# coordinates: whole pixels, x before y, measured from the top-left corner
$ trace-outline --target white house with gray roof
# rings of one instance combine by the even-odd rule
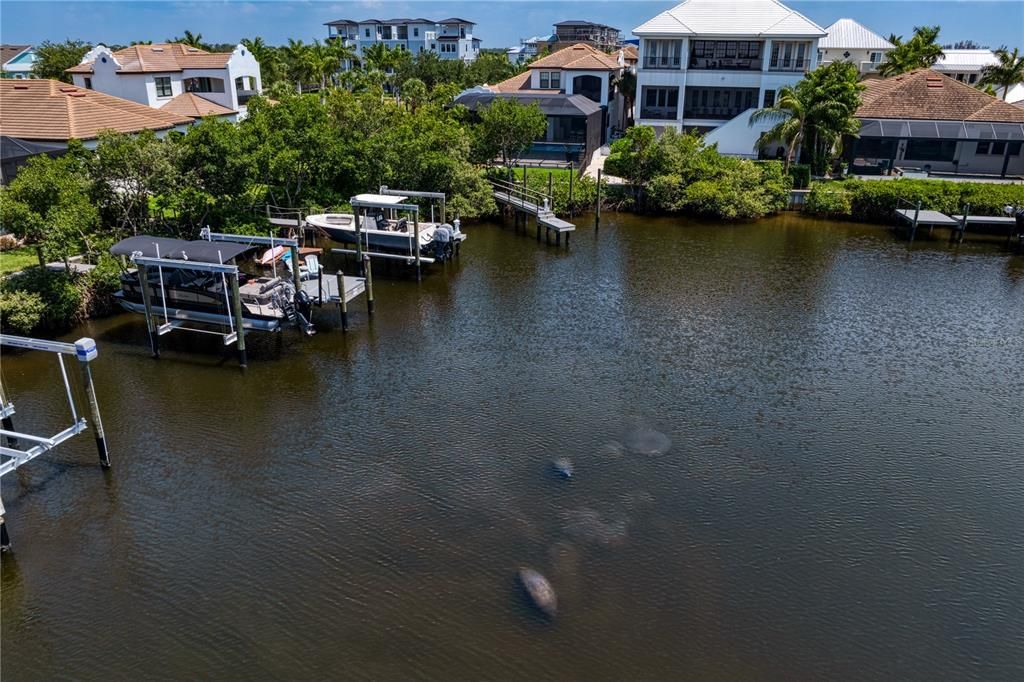
[[[355,49],[358,57],[362,58],[365,50],[375,44],[385,44],[388,48],[405,50],[415,55],[424,51],[434,52],[442,59],[472,62],[479,56],[481,40],[473,36],[474,22],[456,17],[439,20],[420,18],[368,19],[358,21],[343,19],[327,22],[329,40],[341,40],[346,45]]]
[[[825,29],[828,35],[818,41],[818,59],[821,64],[843,61],[855,64],[862,75],[876,72],[881,64],[886,61],[887,53],[896,47],[886,39],[851,18],[841,18]]]
[[[636,123],[662,128],[712,130],[750,110],[773,105],[778,88],[796,83],[818,63],[818,41],[826,36],[825,30],[804,16],[773,0],[687,0],[633,29],[640,42],[637,82]]]

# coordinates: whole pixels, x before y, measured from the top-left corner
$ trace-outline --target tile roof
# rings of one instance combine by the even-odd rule
[[[1024,123],[1024,110],[989,95],[971,86],[929,69],[920,69],[908,73],[883,79],[868,79],[864,81],[866,88],[862,95],[862,103],[855,115],[862,119],[905,119]]]
[[[211,53],[201,49],[178,43],[137,45],[118,50],[112,53],[117,62],[121,65],[120,73],[175,72],[188,68],[197,69],[216,69],[225,67],[233,53]],[[93,62],[84,62],[66,70],[70,73],[93,73]]]
[[[533,62],[529,65],[529,69],[550,69],[555,68],[567,70],[617,70],[621,68],[616,58],[601,51],[588,44],[579,43],[569,47],[561,49]]]
[[[633,30],[634,35],[677,35],[797,37],[822,37],[826,35],[824,29],[800,14],[774,0],[688,0],[660,14]]]
[[[137,132],[148,129],[163,130],[193,123],[190,117],[164,111],[95,91],[76,87],[58,81],[45,79],[22,80],[4,79],[0,81],[0,127],[5,135],[24,139],[43,140],[94,139],[101,130],[111,129],[121,132]]]
[[[4,44],[0,46],[0,65],[5,64],[16,57],[23,52],[31,47],[31,45],[18,45]]]
[[[186,92],[176,96],[166,103],[160,110],[166,112],[197,118],[212,115],[229,115],[237,113],[233,110],[191,92]]]
[[[500,93],[507,93],[523,91],[530,92],[546,92],[548,91],[531,90],[528,86],[531,75],[530,71],[527,70],[510,78],[489,87],[490,90]]]
[[[625,61],[630,62],[630,61],[634,62],[638,61],[639,57],[638,47],[631,44],[626,44],[621,49]]]
[[[879,50],[892,49],[896,47],[890,42],[854,20],[847,18],[841,18],[825,29],[828,35],[819,40],[818,47],[824,49],[841,49],[846,48]]]
[[[455,101],[473,111],[489,105],[497,98],[513,98],[524,104],[536,103],[546,115],[552,116],[563,115],[588,117],[603,111],[599,105],[583,95],[568,95],[551,91],[531,91],[517,94],[471,91],[460,94]]]

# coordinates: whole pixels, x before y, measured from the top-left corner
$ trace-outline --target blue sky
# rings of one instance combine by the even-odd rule
[[[90,42],[127,43],[133,40],[163,40],[189,30],[200,33],[209,42],[237,42],[240,38],[261,35],[269,43],[280,44],[290,37],[307,41],[326,36],[325,21],[341,18],[383,18],[399,16],[462,17],[479,23],[475,34],[483,40],[483,47],[501,47],[517,44],[519,38],[549,32],[553,22],[569,19],[586,19],[614,25],[625,32],[676,3],[641,0],[593,1],[567,1],[422,2],[367,0],[344,2],[305,0],[200,0],[188,2],[79,1],[3,0],[0,4],[0,40],[5,43],[27,43],[74,38]],[[824,27],[839,17],[852,17],[885,37],[892,32],[907,36],[916,24],[941,24],[941,42],[969,39],[994,47],[1004,45],[1024,47],[1024,2],[863,0],[857,1],[791,1],[787,4]]]

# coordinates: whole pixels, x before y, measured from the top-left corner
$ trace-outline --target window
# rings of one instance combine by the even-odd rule
[[[641,98],[642,103],[641,112],[641,118],[656,119],[676,119],[678,112],[679,89],[675,87],[650,87],[644,86]]]
[[[654,69],[663,68],[669,68],[676,69],[680,68],[682,40],[647,40],[645,43],[644,68]]]
[[[774,106],[775,102],[776,92],[773,90],[766,90],[764,93],[763,108],[769,108]]]
[[[419,29],[418,27],[414,27],[413,30],[413,36],[415,37],[419,37]]]
[[[556,71],[550,73],[550,80],[552,89],[560,89],[560,72]]]
[[[92,81],[90,77],[86,77],[84,78],[85,88],[88,89],[92,90]]]
[[[157,97],[171,97],[172,95],[171,77],[155,77],[154,81],[156,88]]]
[[[1014,142],[1009,144],[1009,156],[1016,156],[1020,155],[1022,148],[1022,142]]]
[[[366,38],[370,38],[370,30],[371,29],[367,28],[365,30],[365,36]]]
[[[970,74],[968,80],[969,84],[973,84],[976,82],[977,78],[977,74]]]
[[[1004,141],[985,141],[977,143],[976,155],[995,155],[1002,156],[1006,150],[1008,144]],[[1021,143],[1010,143],[1010,156],[1019,154]],[[1014,149],[1016,145],[1016,152]]]
[[[881,62],[881,54],[879,51],[870,53],[869,61],[873,64],[877,64]]]

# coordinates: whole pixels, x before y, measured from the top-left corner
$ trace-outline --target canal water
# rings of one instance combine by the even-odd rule
[[[336,311],[318,311],[326,329],[311,339],[292,333],[253,339],[247,371],[211,337],[170,333],[159,362],[149,358],[142,318],[125,314],[85,325],[65,337],[93,336],[101,349],[94,370],[114,468],[102,472],[88,434],[4,478],[3,496],[15,549],[2,562],[2,676],[5,681],[37,679],[834,680],[1023,679],[1024,675],[1024,262],[993,245],[897,242],[884,228],[818,222],[792,214],[741,227],[605,214],[600,233],[582,227],[567,253],[495,225],[472,225],[460,262],[433,271],[421,284],[377,273],[377,314],[370,324],[360,306],[347,336],[335,329]],[[17,403],[17,427],[52,432],[69,420],[53,356],[6,353],[1,371]],[[559,615],[548,623],[528,606],[514,580],[520,565],[541,570],[558,590]],[[560,481],[549,468],[556,456],[573,460],[575,477]]]

